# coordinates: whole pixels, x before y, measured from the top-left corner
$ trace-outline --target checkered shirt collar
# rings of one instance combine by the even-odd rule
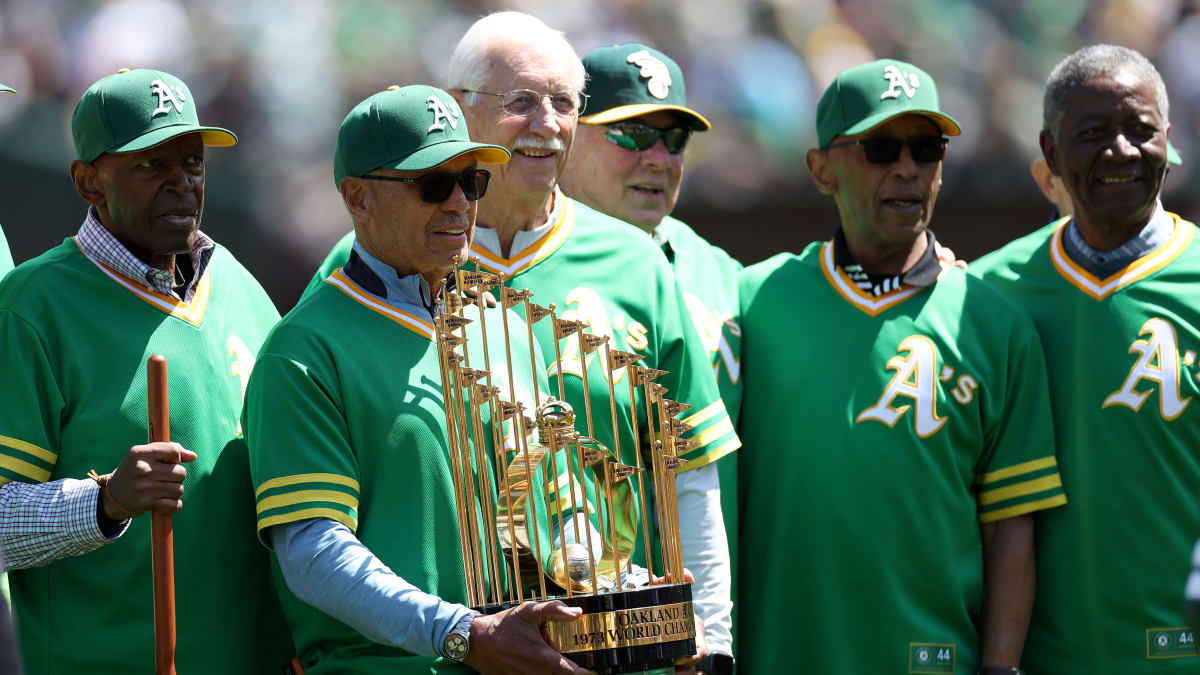
[[[193,274],[181,297],[175,291],[171,272],[149,266],[132,253],[111,234],[100,221],[95,207],[89,207],[86,218],[76,236],[76,241],[84,253],[111,268],[120,275],[138,283],[153,291],[188,302],[193,298],[199,280],[203,275],[215,247],[215,242],[202,232],[198,232],[189,254]]]

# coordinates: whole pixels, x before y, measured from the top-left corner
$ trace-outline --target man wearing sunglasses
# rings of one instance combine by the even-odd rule
[[[744,270],[739,281],[745,387],[739,430],[754,450],[740,459],[742,513],[739,659],[749,672],[782,672],[796,669],[838,675],[870,673],[1018,673],[1033,594],[1033,513],[1065,502],[1055,462],[1045,367],[1038,337],[1029,318],[999,293],[955,267],[938,263],[929,224],[940,184],[946,138],[959,134],[959,124],[940,110],[934,82],[926,72],[900,61],[881,60],[842,71],[825,92],[817,107],[818,146],[806,155],[816,189],[834,199],[841,219],[830,241],[811,244],[800,255],[784,254]],[[778,649],[780,625],[787,626],[788,650]],[[749,583],[747,573],[766,583]]]
[[[1057,65],[1046,80],[1040,146],[1049,169],[1061,182],[1073,207],[1071,214],[972,263],[972,271],[1008,294],[1031,314],[1045,347],[1057,444],[1072,502],[1065,508],[1039,515],[1038,588],[1025,659],[1032,672],[1122,674],[1197,672],[1200,660],[1192,630],[1185,628],[1180,600],[1196,530],[1196,500],[1200,492],[1200,418],[1197,354],[1200,350],[1200,295],[1197,291],[1200,258],[1195,225],[1164,209],[1159,199],[1172,153],[1168,145],[1169,105],[1165,84],[1153,64],[1134,49],[1098,44],[1078,50]]]
[[[589,108],[580,125],[561,183],[563,193],[596,210],[632,224],[652,235],[667,257],[679,281],[688,313],[706,351],[725,406],[735,421],[740,397],[740,328],[737,322],[736,275],[743,266],[722,250],[708,243],[683,222],[669,216],[678,199],[686,146],[694,132],[708,131],[712,126],[702,115],[687,107],[683,72],[670,57],[646,45],[630,43],[593,49],[583,59],[588,78]],[[724,513],[724,528],[710,527],[690,539],[698,545],[684,555],[710,560],[701,581],[709,587],[696,606],[706,621],[706,637],[712,657],[702,666],[706,672],[732,672],[735,561],[737,536],[737,460],[733,457],[717,463],[719,478],[704,495]]]
[[[471,142],[462,112],[450,94],[432,87],[416,85],[379,92],[352,109],[340,128],[334,156],[334,180],[354,224],[356,238],[346,263],[284,318],[262,349],[247,391],[246,422],[261,539],[273,549],[279,564],[276,580],[302,665],[308,673],[470,672],[466,666],[483,673],[584,673],[547,645],[538,630],[547,621],[574,619],[578,612],[558,602],[528,603],[485,618],[465,607],[466,589],[448,455],[438,350],[433,346],[435,309],[456,259],[465,259],[474,230],[479,198],[487,191],[490,173],[476,164],[503,165],[510,155],[503,147]],[[532,391],[527,347],[517,342],[511,374],[501,362],[492,369],[522,391]],[[532,407],[531,392],[521,400]]]

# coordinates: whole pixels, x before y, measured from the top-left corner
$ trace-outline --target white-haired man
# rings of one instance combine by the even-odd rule
[[[670,372],[658,381],[667,387],[670,397],[692,406],[682,420],[695,426],[687,436],[699,443],[686,457],[691,460],[677,479],[684,560],[696,578],[698,616],[704,619],[706,606],[728,605],[728,599],[703,596],[713,571],[729,564],[725,542],[709,542],[716,550],[702,550],[694,545],[698,534],[722,527],[719,503],[705,498],[717,485],[715,461],[740,446],[708,365],[705,350],[692,325],[670,264],[656,244],[637,228],[596,211],[563,195],[557,188],[571,149],[579,115],[585,106],[583,65],[564,36],[530,15],[503,11],[477,21],[459,42],[449,62],[449,91],[458,99],[476,140],[509,148],[513,159],[493,172],[488,196],[481,200],[471,255],[481,269],[504,275],[506,286],[533,290],[539,303],[557,305],[562,317],[586,322],[593,333],[608,335],[614,348],[644,356],[643,365]],[[635,446],[628,388],[619,369],[613,390],[618,423],[613,429],[607,375],[594,353],[587,356],[588,393],[596,411],[588,434],[611,447],[616,433],[630,464]],[[584,408],[583,368],[573,340],[561,343],[566,398],[578,411]],[[353,240],[348,236],[333,250],[317,275],[319,279],[346,261]],[[535,325],[535,334],[548,360],[555,354],[555,338],[549,320]],[[622,552],[633,547],[635,563],[648,560],[639,534],[622,540]],[[612,554],[600,549],[600,537],[593,537],[596,557]],[[545,365],[551,378],[560,375],[552,360]],[[647,510],[654,509],[652,495],[646,495]],[[637,429],[646,430],[645,419],[638,419]],[[574,539],[574,528],[567,528],[566,538]],[[654,517],[641,520],[653,527]]]

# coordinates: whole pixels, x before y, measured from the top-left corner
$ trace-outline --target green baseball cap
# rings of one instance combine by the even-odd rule
[[[629,43],[593,49],[583,59],[587,78],[588,109],[597,111],[579,118],[585,124],[602,125],[664,110],[675,111],[682,114],[696,131],[708,131],[712,126],[703,116],[686,106],[686,92],[682,72],[676,62],[657,50],[638,43]]]
[[[15,93],[14,89],[6,85],[0,84],[0,93]]]
[[[227,129],[199,125],[194,100],[186,84],[174,76],[157,70],[123,68],[93,84],[81,97],[74,110],[71,127],[77,159],[88,163],[105,153],[127,153],[145,150],[187,133],[200,133],[205,146],[231,146],[237,143],[237,136]]]
[[[839,74],[824,92],[817,106],[817,128],[819,148],[826,149],[835,136],[842,135],[848,136],[863,133],[898,116],[906,114],[920,114],[934,121],[945,134],[953,136],[961,134],[961,129],[956,120],[940,111],[936,86],[932,78],[924,71],[908,63],[886,59],[846,69]]]
[[[342,177],[359,177],[379,168],[413,171],[427,170],[466,153],[473,153],[477,162],[502,165],[510,159],[510,152],[502,146],[471,142],[466,120],[454,98],[441,89],[424,85],[394,86],[373,95],[353,108],[343,121],[338,134],[334,156],[334,178],[340,192]]]

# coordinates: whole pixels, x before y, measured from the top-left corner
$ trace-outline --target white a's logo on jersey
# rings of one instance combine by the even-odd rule
[[[174,107],[176,113],[182,113],[186,99],[185,91],[180,87],[175,87],[174,91],[160,79],[156,79],[151,82],[151,94],[158,97],[158,106],[152,111],[151,118],[156,117],[161,114],[168,114],[171,109],[168,104]]]
[[[427,110],[433,113],[433,124],[428,128],[427,133],[431,133],[436,130],[444,130],[448,123],[452,130],[456,130],[459,117],[459,113],[456,106],[452,103],[447,104],[437,97],[432,95],[427,98]]]
[[[928,338],[921,336],[910,336],[902,341],[897,351],[901,353],[907,352],[907,356],[893,356],[887,363],[887,369],[897,371],[876,404],[862,411],[855,419],[855,423],[871,420],[879,421],[891,427],[907,412],[914,407],[914,428],[917,435],[923,439],[939,431],[946,422],[946,418],[937,416],[937,379],[940,373],[938,366],[935,347]],[[900,396],[911,402],[897,406],[893,405]]]
[[[895,64],[890,64],[884,68],[884,76],[890,85],[881,95],[879,100],[885,100],[891,98],[899,98],[901,91],[909,98],[914,97],[921,82],[915,73],[903,73]]]
[[[1145,322],[1139,332],[1139,336],[1149,335],[1148,339],[1134,340],[1128,352],[1140,354],[1120,389],[1109,395],[1102,404],[1102,409],[1119,404],[1138,411],[1151,392],[1136,389],[1143,379],[1158,384],[1160,414],[1166,420],[1172,420],[1183,413],[1191,398],[1181,398],[1179,377],[1180,367],[1176,333],[1171,323],[1157,317]]]
[[[639,75],[644,78],[648,78],[647,87],[649,93],[660,100],[666,99],[669,93],[669,88],[672,83],[667,66],[659,59],[650,54],[647,50],[641,50],[628,55],[626,62],[639,66]]]

